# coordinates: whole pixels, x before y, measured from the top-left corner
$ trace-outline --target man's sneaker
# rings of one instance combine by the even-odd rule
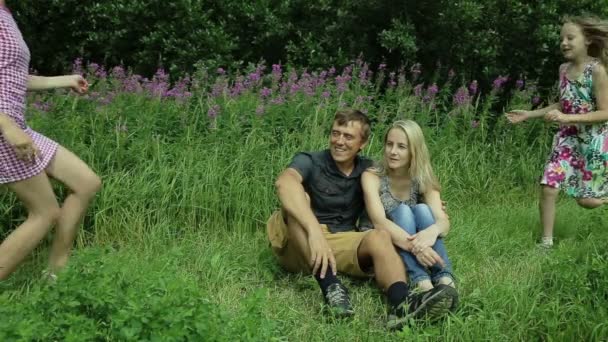
[[[427,318],[432,321],[439,319],[453,309],[458,299],[457,291],[452,287],[444,284],[440,284],[432,289],[421,293],[412,294],[403,302],[396,307],[392,309],[388,317],[387,328],[391,330],[396,330],[400,329],[411,319]]]
[[[350,302],[347,289],[343,285],[339,283],[335,283],[330,285],[327,289],[325,296],[325,300],[327,304],[329,310],[331,314],[335,317],[341,318],[345,317],[349,317],[354,315],[354,311]]]

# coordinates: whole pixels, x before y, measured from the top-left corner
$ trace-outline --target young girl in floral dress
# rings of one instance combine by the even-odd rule
[[[547,107],[533,111],[515,110],[507,113],[508,120],[515,124],[531,118],[544,116],[545,120],[558,123],[560,127],[554,138],[552,151],[546,164],[541,182],[540,210],[543,235],[539,246],[549,248],[553,246],[553,235],[556,201],[560,189],[576,199],[578,204],[586,208],[596,208],[606,203],[608,195],[608,73],[608,23],[592,17],[576,17],[566,19],[562,27],[560,49],[567,62],[561,65],[559,71],[559,87],[560,101]]]

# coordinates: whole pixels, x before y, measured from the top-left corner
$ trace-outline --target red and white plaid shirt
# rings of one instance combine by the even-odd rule
[[[12,147],[0,136],[0,184],[15,182],[29,178],[38,174],[46,168],[52,159],[57,149],[57,143],[34,131],[26,125],[24,114],[25,110],[25,102],[29,68],[30,52],[12,16],[6,7],[0,6],[0,112],[9,116],[30,136],[42,154],[33,164],[22,161],[18,159]]]

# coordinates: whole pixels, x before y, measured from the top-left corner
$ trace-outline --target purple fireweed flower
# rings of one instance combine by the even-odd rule
[[[218,69],[217,67],[216,73],[219,75],[223,75],[225,74],[225,70],[223,68],[219,67]]]
[[[232,98],[236,97],[242,93],[245,89],[245,88],[242,82],[235,82],[235,83],[231,89],[230,90],[229,94]]]
[[[184,101],[191,96],[191,93],[187,91],[188,87],[190,83],[190,78],[187,74],[186,76],[180,79],[174,86],[174,87],[167,91],[166,96],[171,97],[175,99],[179,102],[183,102]]]
[[[326,90],[327,91],[323,91],[321,95],[324,98],[329,98],[331,95],[330,91]]]
[[[534,96],[532,99],[532,104],[534,105],[538,105],[541,101],[540,97],[538,96]]]
[[[335,75],[336,71],[335,67],[332,66],[328,71],[328,76],[330,77],[334,75]]]
[[[72,68],[72,72],[75,74],[83,74],[82,62],[82,58],[76,58],[73,63]]]
[[[454,95],[453,98],[453,104],[457,106],[462,106],[466,105],[470,103],[470,96],[468,91],[466,87],[462,86],[461,86]]]
[[[272,89],[270,89],[266,87],[265,87],[261,89],[260,94],[261,98],[265,98],[271,96],[272,94]]]
[[[305,86],[307,87],[303,87],[303,92],[309,97],[311,97],[315,95],[315,90],[310,86]]]
[[[94,75],[99,68],[100,67],[99,64],[95,63],[89,63],[87,67],[87,70],[89,74]]]
[[[296,93],[300,90],[300,86],[297,84],[292,84],[290,88],[290,94],[292,94],[292,95]]]
[[[413,92],[414,90],[414,94],[416,97],[420,97],[422,96],[422,92],[423,84],[421,83],[414,87]]]
[[[211,93],[211,97],[217,97],[223,94],[224,94],[224,92],[227,88],[227,83],[226,79],[222,78],[217,78],[212,88]]]
[[[474,120],[472,121],[471,122],[471,127],[475,129],[476,128],[478,128],[480,123],[479,122],[478,120]]]
[[[116,66],[112,69],[111,73],[112,77],[118,80],[122,80],[126,78],[126,73],[123,67],[121,66]]]
[[[98,68],[95,73],[95,76],[100,79],[105,79],[107,77],[107,73],[104,67],[102,66]]]
[[[438,92],[439,90],[438,86],[434,83],[428,87],[427,90],[427,96],[431,99],[433,99]]]
[[[501,76],[499,75],[493,82],[493,90],[498,91],[502,89],[504,85],[508,80],[509,78],[506,76]]]
[[[362,84],[366,84],[367,82],[367,78],[369,75],[368,70],[369,72],[369,67],[367,63],[364,63],[359,73],[359,79]]]
[[[524,81],[522,79],[518,79],[516,82],[516,88],[519,90],[523,90],[524,86]]]
[[[347,76],[350,75],[353,69],[353,67],[354,66],[350,65],[348,66],[343,69],[343,73],[342,74],[343,76]]]
[[[350,76],[336,76],[335,79],[335,81],[338,92],[342,93],[343,92],[347,89],[347,85],[351,78]]]
[[[271,104],[280,105],[284,103],[285,101],[284,97],[282,96],[277,96],[277,97],[271,100],[270,102]]]
[[[279,86],[279,90],[280,94],[284,94],[283,95],[287,94],[288,91],[290,87],[290,84],[286,82],[281,82]]]
[[[249,80],[252,82],[257,83],[261,78],[261,74],[258,72],[254,72],[256,73],[250,73],[249,76]]]
[[[34,108],[41,112],[46,113],[50,111],[52,109],[53,105],[52,103],[44,101],[43,102],[39,101],[37,101],[32,104],[32,105]]]
[[[159,68],[153,77],[152,81],[146,81],[144,86],[148,93],[150,95],[154,97],[165,97],[169,88],[169,82],[168,84],[169,77],[162,68]]]
[[[209,118],[216,118],[220,112],[220,108],[219,105],[215,104],[215,105],[209,107],[207,114]]]
[[[275,74],[281,74],[282,72],[282,68],[281,64],[273,64],[272,67],[272,73]]]
[[[298,76],[295,70],[292,70],[289,75],[288,78],[288,82],[290,83],[294,83],[298,80]]]
[[[123,89],[125,92],[136,93],[140,93],[143,89],[141,82],[142,82],[142,76],[135,74],[126,78],[123,82]]]
[[[470,84],[469,87],[469,92],[471,96],[473,96],[477,94],[478,90],[478,84],[477,80],[473,80]]]
[[[382,64],[379,64],[378,70],[381,71],[381,70],[385,70],[387,65],[384,63],[380,63]]]

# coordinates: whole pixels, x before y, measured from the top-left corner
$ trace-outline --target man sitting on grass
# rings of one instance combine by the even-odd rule
[[[410,318],[421,318],[427,316],[431,319],[435,319],[447,313],[456,295],[454,289],[448,286],[438,286],[427,292],[410,295],[403,263],[394,246],[389,233],[381,229],[374,229],[361,232],[356,229],[357,220],[365,208],[361,183],[361,174],[372,165],[371,160],[357,155],[366,145],[371,132],[370,122],[366,115],[357,110],[342,110],[335,115],[329,139],[329,149],[317,152],[303,152],[295,155],[290,165],[279,176],[276,183],[281,209],[273,213],[267,224],[268,233],[273,251],[281,265],[290,272],[311,272],[318,282],[328,307],[333,314],[339,317],[354,315],[347,290],[336,276],[337,271],[356,277],[375,277],[378,284],[385,292],[390,306],[390,312],[387,325],[391,329],[400,329]],[[441,263],[441,258],[429,247],[420,252]]]

